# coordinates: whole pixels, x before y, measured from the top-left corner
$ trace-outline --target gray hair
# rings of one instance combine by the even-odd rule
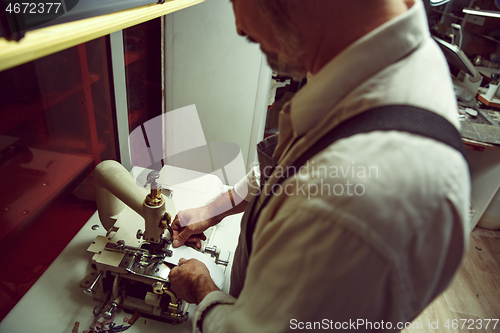
[[[293,0],[254,0],[261,14],[272,22],[272,27],[276,37],[279,42],[283,52],[273,56],[268,55],[268,62],[272,69],[280,73],[289,75],[295,78],[302,78],[306,75],[307,71],[304,67],[303,59],[305,52],[303,45],[303,41],[291,17],[290,12],[295,4]]]
[[[291,28],[290,15],[289,11],[290,9],[290,1],[284,0],[254,0],[256,3],[262,15],[266,16],[272,20],[275,24],[277,28],[283,28],[288,30]]]

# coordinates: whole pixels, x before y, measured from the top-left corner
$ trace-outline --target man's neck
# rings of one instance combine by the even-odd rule
[[[307,52],[306,63],[307,69],[313,74],[319,72],[326,64],[354,42],[383,24],[400,15],[407,11],[408,7],[402,0],[372,0],[368,1],[360,0],[347,0],[339,4],[342,1],[331,1],[331,7],[326,10],[314,12],[314,9],[320,8],[310,8],[312,14],[308,16],[309,22],[305,21],[302,25],[303,38]]]

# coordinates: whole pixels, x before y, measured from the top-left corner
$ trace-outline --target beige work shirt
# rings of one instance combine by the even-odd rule
[[[470,183],[466,161],[458,151],[442,143],[410,133],[393,131],[376,131],[340,139],[310,160],[307,168],[285,182],[261,213],[253,237],[253,245],[243,289],[238,300],[222,292],[212,292],[197,306],[193,320],[193,331],[214,332],[284,332],[308,328],[318,330],[327,329],[357,332],[398,330],[407,322],[412,320],[440,293],[448,286],[464,255],[468,242],[468,211]],[[281,112],[279,144],[275,156],[281,166],[288,166],[327,132],[342,121],[373,107],[391,104],[407,104],[430,110],[444,117],[458,128],[456,101],[447,64],[439,48],[429,35],[425,11],[421,0],[407,1],[408,11],[360,39],[331,61],[300,90]],[[239,195],[250,197],[257,189],[254,171],[248,178],[249,193],[242,193],[241,183],[236,188]],[[297,137],[301,138],[290,148],[290,142]],[[271,176],[270,185],[277,180]]]

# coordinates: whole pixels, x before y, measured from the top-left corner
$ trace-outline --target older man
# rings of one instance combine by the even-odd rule
[[[446,61],[429,34],[424,7],[420,0],[233,0],[237,33],[260,45],[273,70],[299,78],[309,74],[308,82],[281,111],[276,146],[260,145],[274,169],[262,178],[260,189],[258,171],[252,170],[247,179],[225,195],[235,206],[229,210],[222,209],[224,196],[203,208],[180,212],[174,223],[176,247],[187,241],[198,242],[198,234],[231,213],[242,211],[253,196],[252,204],[247,207],[232,272],[231,295],[219,291],[212,281],[205,266],[196,260],[183,260],[169,274],[173,290],[183,299],[198,304],[194,317],[194,330],[207,332],[281,332],[299,329],[339,329],[357,331],[398,331],[417,316],[450,282],[461,261],[467,245],[467,222],[470,185],[466,160],[453,143],[428,134],[426,128],[437,126],[437,132],[450,133],[456,142],[458,124],[455,98]],[[402,127],[390,119],[401,115],[410,120]],[[391,105],[391,112],[371,112]],[[382,127],[369,127],[381,117]],[[358,132],[345,128],[359,126],[364,123]],[[305,166],[294,174],[288,170]]]

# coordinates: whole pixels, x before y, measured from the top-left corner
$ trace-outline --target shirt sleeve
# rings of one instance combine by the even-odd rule
[[[204,332],[218,332],[222,331],[222,324],[224,326],[225,318],[231,311],[237,299],[221,291],[214,291],[207,295],[201,303],[195,309],[193,320],[193,332],[199,333]],[[210,316],[210,319],[204,320],[206,316]]]
[[[251,201],[251,198],[256,195],[260,194],[260,170],[258,165],[252,168],[247,175],[234,185],[234,189],[237,195],[247,201]]]
[[[384,310],[390,295],[387,290],[390,273],[387,263],[360,238],[333,222],[336,214],[319,213],[313,209],[302,209],[298,208],[288,214],[284,214],[270,221],[254,237],[254,249],[250,258],[245,284],[240,296],[236,299],[222,292],[212,292],[197,307],[193,320],[194,332],[214,333],[216,332],[251,333],[255,332],[270,333],[286,332],[295,329],[305,328],[306,322],[319,323],[322,329],[336,322],[345,322],[354,319],[373,320],[380,317],[380,312]]]

